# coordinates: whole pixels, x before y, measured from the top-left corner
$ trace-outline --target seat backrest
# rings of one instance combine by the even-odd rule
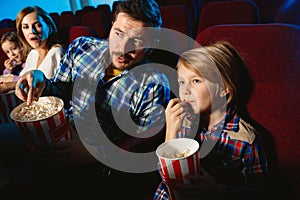
[[[214,25],[225,24],[255,24],[260,22],[259,13],[258,9],[256,5],[253,1],[247,0],[235,0],[233,1],[213,1],[208,3],[204,5],[199,17],[199,20],[197,34],[207,28]]]
[[[58,12],[53,12],[49,13],[49,14],[53,20],[58,29],[59,29],[59,20],[60,16]]]
[[[112,18],[111,13],[111,9],[109,5],[107,4],[100,4],[96,7],[96,11],[97,10],[101,13],[103,13],[106,17],[107,15],[110,20],[111,22]]]
[[[259,10],[260,14],[261,23],[273,23],[276,15],[277,10],[278,10],[281,5],[285,0],[271,0],[273,1],[267,0],[253,0],[251,1],[255,2]]]
[[[206,29],[199,34],[196,39],[197,43],[195,46],[213,43],[219,40],[224,40],[228,41],[234,45],[243,57],[253,79],[255,86],[254,91],[247,107],[252,118],[267,129],[273,136],[277,153],[278,175],[284,178],[282,184],[289,184],[296,180],[300,180],[300,147],[298,143],[300,140],[300,106],[299,102],[300,98],[300,37],[300,26],[276,23],[268,23],[270,24],[240,25],[217,25]],[[282,186],[289,187],[286,185],[280,185]]]
[[[165,6],[159,6],[162,18],[162,27],[178,31],[190,37],[192,37],[192,26],[190,17],[189,12],[185,6],[181,5],[169,5]]]
[[[13,19],[7,18],[5,18],[1,20],[0,23],[0,29],[5,28],[14,28],[15,27],[15,23]]]
[[[275,17],[275,22],[278,23],[286,23],[300,25],[300,1],[298,0],[287,0],[285,1],[284,1],[280,8],[278,10]]]
[[[78,23],[76,17],[72,11],[65,11],[61,12],[61,14],[59,18],[59,29],[67,28],[71,28],[70,27],[78,25]]]
[[[199,14],[200,14],[199,11],[197,0],[166,0],[166,4],[165,2],[164,5],[181,5],[186,6],[186,7],[189,12],[192,28],[193,39],[195,37],[197,29]],[[176,14],[177,13],[174,13],[174,17]]]
[[[96,32],[93,28],[84,26],[72,26],[69,31],[69,43],[73,42],[75,39],[81,36],[87,36],[98,37],[97,33]]]
[[[82,14],[81,19],[81,21],[80,25],[90,27],[94,29],[96,31],[99,38],[107,38],[109,33],[109,25],[110,20],[108,16],[106,16],[102,13],[96,10],[97,11],[93,11],[87,12]]]

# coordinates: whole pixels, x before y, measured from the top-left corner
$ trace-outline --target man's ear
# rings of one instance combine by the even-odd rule
[[[154,39],[151,46],[152,49],[156,49],[159,43],[159,39]]]

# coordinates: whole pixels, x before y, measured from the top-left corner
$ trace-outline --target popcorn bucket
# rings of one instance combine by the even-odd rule
[[[14,123],[14,121],[10,118],[10,114],[13,109],[17,106],[23,102],[15,95],[15,91],[13,90],[3,94],[0,94],[0,123],[6,123],[4,124],[10,123]]]
[[[168,141],[158,146],[156,153],[157,157],[158,155],[160,165],[162,170],[162,173],[166,181],[167,186],[169,190],[172,200],[180,200],[180,197],[176,191],[175,187],[176,183],[180,182],[185,184],[190,183],[188,179],[184,177],[189,174],[194,175],[200,174],[200,162],[199,143],[195,140],[187,138],[177,138]]]
[[[59,98],[51,96],[47,97],[40,97],[38,101],[34,101],[30,106],[26,106],[26,102],[24,102],[18,106],[11,112],[10,117],[14,120],[21,132],[30,151],[34,151],[39,144],[49,143],[58,141],[62,141],[71,139],[71,133],[68,126],[68,122],[65,116],[64,111],[64,106],[63,101]]]

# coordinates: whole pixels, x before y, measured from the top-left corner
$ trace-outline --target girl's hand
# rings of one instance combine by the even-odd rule
[[[13,59],[8,59],[4,61],[4,65],[8,70],[12,71],[13,69],[16,65],[16,61]]]
[[[188,175],[186,178],[190,180],[191,183],[189,184],[178,183],[176,189],[182,199],[187,200],[201,199],[202,200],[221,200],[225,198],[224,193],[222,185],[218,183],[215,179],[202,169],[202,174],[200,175]]]
[[[171,139],[176,138],[176,136],[180,129],[182,125],[183,120],[187,113],[186,104],[186,103],[181,101],[179,98],[174,98],[176,99],[171,99],[165,111],[166,117],[166,137],[165,141],[167,141]]]

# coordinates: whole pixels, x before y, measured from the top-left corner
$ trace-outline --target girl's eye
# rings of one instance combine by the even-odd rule
[[[199,79],[195,79],[194,78],[193,83],[197,84],[201,82]]]

